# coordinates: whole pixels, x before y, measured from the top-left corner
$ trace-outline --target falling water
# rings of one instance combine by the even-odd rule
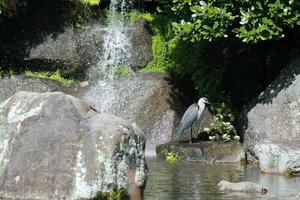
[[[110,10],[108,18],[108,24],[105,30],[103,49],[103,56],[100,62],[97,64],[98,70],[104,74],[108,77],[112,78],[115,67],[122,66],[130,66],[131,60],[131,43],[129,35],[129,32],[131,28],[130,24],[128,22],[126,15],[130,9],[132,5],[132,0],[111,0],[110,6]]]

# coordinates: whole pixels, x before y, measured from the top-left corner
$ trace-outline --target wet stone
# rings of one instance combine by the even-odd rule
[[[181,160],[198,161],[209,163],[237,163],[245,160],[245,155],[243,146],[238,142],[219,142],[201,141],[203,142],[192,143],[194,144],[184,143],[168,143],[160,145],[156,148],[156,152],[159,158],[165,159],[165,152],[174,152],[178,155]]]

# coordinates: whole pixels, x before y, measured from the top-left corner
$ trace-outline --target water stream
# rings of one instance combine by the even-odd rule
[[[132,0],[111,0],[109,12],[107,20],[107,26],[104,30],[104,38],[103,51],[103,55],[101,59],[97,64],[98,70],[106,75],[106,78],[112,79],[114,76],[114,71],[115,67],[122,66],[122,67],[126,66],[130,66],[131,60],[131,52],[132,46],[131,44],[129,31],[131,30],[131,26],[128,21],[126,15],[131,8]]]

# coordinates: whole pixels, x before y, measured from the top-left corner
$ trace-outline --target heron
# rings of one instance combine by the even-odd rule
[[[192,136],[193,126],[196,120],[197,121],[201,116],[205,108],[206,104],[210,104],[207,98],[205,97],[203,97],[198,100],[198,103],[195,103],[190,106],[185,112],[178,127],[176,133],[178,138],[187,128],[191,127],[189,141],[190,145],[192,142]]]

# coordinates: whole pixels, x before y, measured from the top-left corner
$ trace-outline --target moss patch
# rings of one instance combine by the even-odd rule
[[[74,81],[70,79],[63,78],[59,70],[58,70],[54,72],[37,72],[25,71],[24,75],[28,77],[32,77],[43,78],[49,79],[57,81],[66,86],[70,86]]]

